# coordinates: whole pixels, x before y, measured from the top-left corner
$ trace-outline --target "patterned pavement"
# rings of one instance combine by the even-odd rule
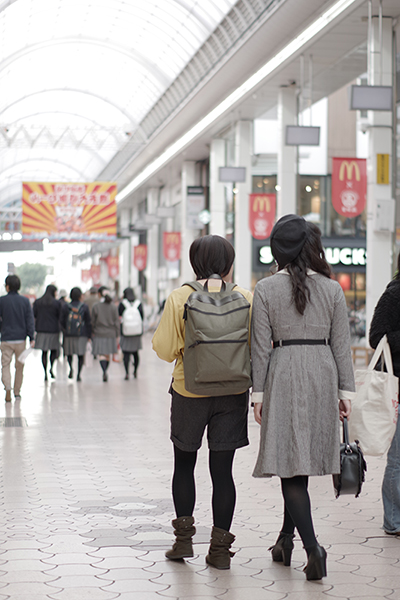
[[[346,497],[334,500],[331,477],[311,478],[310,487],[316,531],[328,554],[328,576],[320,582],[307,582],[303,573],[305,554],[297,537],[291,568],[272,562],[267,548],[274,543],[281,524],[282,505],[278,478],[256,481],[251,476],[258,444],[258,427],[250,416],[250,447],[238,451],[234,466],[238,500],[232,531],[236,536],[231,571],[219,571],[205,565],[210,532],[210,480],[207,469],[207,450],[204,446],[199,453],[196,474],[197,488],[195,557],[185,562],[168,562],[163,555],[173,542],[170,520],[174,517],[170,491],[173,446],[169,440],[169,397],[167,393],[172,366],[159,361],[151,349],[151,338],[145,335],[138,380],[123,381],[123,365],[112,363],[108,383],[102,383],[99,364],[84,369],[81,383],[68,380],[62,358],[57,365],[55,382],[44,383],[39,351],[32,354],[27,361],[21,401],[4,404],[0,416],[0,439],[2,454],[0,484],[0,600],[158,600],[164,599],[227,600],[307,600],[400,598],[400,539],[383,534],[380,489],[385,459],[368,459],[367,479],[360,498]]]

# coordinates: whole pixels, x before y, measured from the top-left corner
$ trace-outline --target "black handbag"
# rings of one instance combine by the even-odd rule
[[[365,473],[367,470],[367,465],[357,439],[351,443],[349,441],[347,418],[343,419],[343,443],[340,444],[340,474],[333,475],[333,482],[336,498],[342,495],[354,495],[358,497],[361,491],[362,484],[365,480]]]

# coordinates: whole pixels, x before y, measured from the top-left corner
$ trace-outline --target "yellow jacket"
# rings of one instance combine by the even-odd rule
[[[162,317],[152,340],[153,349],[161,359],[170,362],[176,361],[173,373],[173,381],[172,386],[175,391],[181,395],[189,397],[203,397],[188,392],[185,388],[183,362],[183,356],[185,341],[185,322],[183,318],[184,312],[184,306],[189,296],[194,290],[188,286],[182,286],[171,293],[166,302]],[[236,285],[235,290],[241,293],[250,303],[250,320],[253,297],[251,292]],[[250,330],[249,332],[249,346],[250,344]]]

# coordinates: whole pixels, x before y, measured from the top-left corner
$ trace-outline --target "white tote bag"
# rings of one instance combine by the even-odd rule
[[[398,378],[393,375],[393,364],[389,345],[386,334],[380,341],[370,362],[367,369],[359,369],[355,371],[356,396],[352,403],[352,409],[349,421],[350,436],[351,440],[358,440],[364,454],[374,456],[380,456],[388,450],[396,428],[398,408],[398,396],[399,388]],[[386,366],[387,372],[373,370],[381,356]]]

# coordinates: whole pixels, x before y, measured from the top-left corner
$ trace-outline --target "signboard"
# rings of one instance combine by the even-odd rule
[[[276,207],[276,194],[249,194],[249,228],[254,239],[266,239],[269,237],[273,227],[275,219]]]
[[[145,244],[141,244],[139,245],[134,247],[133,258],[133,263],[136,268],[140,271],[142,271],[146,268],[147,262],[147,245]]]
[[[22,231],[23,239],[27,241],[40,241],[46,238],[54,242],[70,242],[111,241],[116,239],[116,203],[115,198],[117,191],[116,183],[104,182],[82,183],[52,183],[24,182],[23,186],[22,209]]]
[[[175,261],[180,259],[181,245],[181,232],[163,232],[163,252],[164,258],[168,261]]]
[[[246,181],[246,167],[219,167],[219,182],[223,182],[242,183]]]
[[[81,279],[83,283],[87,283],[91,278],[91,273],[90,269],[81,269]]]
[[[199,215],[205,208],[205,197],[204,188],[200,186],[187,186],[186,222],[187,228],[192,229],[202,229],[204,225],[199,219]]]
[[[106,260],[108,269],[108,274],[111,279],[115,279],[119,274],[119,257],[117,256],[108,256]]]
[[[367,182],[366,159],[344,158],[333,158],[332,179],[332,203],[335,210],[340,215],[352,218],[361,214],[366,207]]]
[[[389,154],[377,154],[377,184],[389,184]]]
[[[101,273],[101,269],[100,265],[92,265],[90,269],[90,272],[93,283],[96,284],[100,283]]]

